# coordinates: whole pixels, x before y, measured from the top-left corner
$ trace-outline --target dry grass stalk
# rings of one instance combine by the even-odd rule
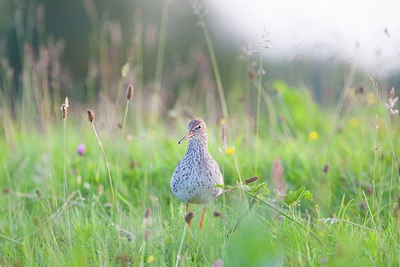
[[[101,150],[107,167],[110,185],[112,195],[113,203],[113,211],[115,217],[117,212],[116,207],[116,203],[114,191],[111,174],[108,160],[106,155],[101,141],[97,133],[94,123],[95,117],[93,111],[87,108],[88,120],[91,124],[92,128],[98,142],[99,146]]]

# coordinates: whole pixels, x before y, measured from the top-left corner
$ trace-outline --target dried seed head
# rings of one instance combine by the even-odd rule
[[[244,181],[244,184],[249,184],[254,182],[258,180],[260,178],[258,176],[254,176],[254,177],[249,178]]]
[[[185,217],[185,221],[186,223],[190,223],[193,218],[194,214],[193,212],[189,212]]]
[[[2,191],[5,195],[6,194],[10,192],[11,191],[7,188],[3,188]]]
[[[395,91],[393,87],[392,88],[390,94],[390,98],[393,98],[395,94]]]
[[[38,216],[34,216],[33,219],[33,221],[34,225],[39,226],[41,223],[41,221],[39,217]]]
[[[40,200],[42,198],[42,194],[40,190],[41,189],[36,188],[36,189],[35,191],[37,196]]]
[[[144,215],[144,218],[147,219],[150,217],[151,213],[151,209],[149,208],[147,208]]]
[[[327,162],[326,165],[324,167],[323,171],[324,173],[328,173],[329,169],[329,165]]]
[[[92,123],[93,121],[94,123],[95,117],[93,111],[89,109],[87,109],[88,119],[88,121]]]
[[[250,80],[254,80],[256,77],[256,72],[253,68],[249,68],[247,71],[248,75],[250,79]]]
[[[133,96],[133,94],[134,88],[132,84],[129,84],[127,88],[127,100],[131,100]]]
[[[67,117],[67,116],[69,105],[68,97],[65,98],[65,103],[61,105],[62,115],[63,119],[66,119]]]
[[[150,236],[151,232],[149,229],[146,229],[145,232],[145,238],[144,236],[145,240],[146,242]]]
[[[361,85],[360,86],[356,88],[355,93],[358,94],[363,94],[364,92],[364,87],[365,86]]]
[[[216,209],[213,213],[213,216],[216,217],[220,217],[221,216],[221,212],[217,210]]]

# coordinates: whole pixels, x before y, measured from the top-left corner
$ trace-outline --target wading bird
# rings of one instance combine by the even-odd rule
[[[179,162],[173,173],[170,184],[171,189],[173,193],[178,199],[186,204],[186,212],[189,213],[188,203],[203,204],[222,193],[222,188],[214,186],[218,184],[223,185],[223,178],[218,165],[209,152],[208,147],[207,126],[201,119],[193,119],[188,125],[188,133],[177,143],[179,144],[184,140],[189,139],[189,144],[185,155]],[[202,228],[205,211],[204,207],[200,223],[200,229]],[[190,229],[190,222],[187,223]]]

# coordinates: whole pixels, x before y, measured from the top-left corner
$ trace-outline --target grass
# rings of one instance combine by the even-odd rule
[[[254,171],[254,148],[258,152],[260,182],[266,182],[270,194],[263,194],[266,200],[258,199],[250,213],[243,217],[253,197],[236,191],[226,194],[226,231],[221,218],[211,216],[214,210],[223,211],[222,197],[210,204],[206,214],[203,230],[198,231],[199,213],[195,213],[192,231],[187,231],[184,223],[185,207],[170,193],[169,182],[173,170],[187,148],[176,143],[180,136],[162,126],[133,134],[132,141],[122,139],[124,149],[118,150],[117,141],[121,133],[116,129],[109,131],[100,128],[104,146],[111,161],[120,153],[120,175],[117,202],[118,210],[117,217],[119,236],[112,225],[112,198],[107,169],[97,142],[90,130],[70,108],[69,112],[65,154],[68,183],[70,193],[67,201],[63,197],[63,151],[60,139],[63,134],[55,122],[45,131],[18,132],[11,145],[2,134],[0,142],[5,149],[0,152],[3,163],[0,182],[4,192],[0,195],[1,204],[0,261],[2,265],[22,264],[65,265],[111,265],[129,263],[136,265],[211,265],[220,258],[229,266],[277,264],[291,265],[350,264],[399,265],[398,182],[397,168],[394,164],[388,133],[395,137],[399,130],[392,119],[386,131],[381,118],[389,116],[384,109],[382,114],[377,103],[367,104],[367,95],[352,96],[354,101],[351,113],[338,119],[342,126],[329,143],[324,139],[330,134],[336,114],[312,104],[306,93],[295,90],[280,82],[274,84],[281,92],[273,97],[274,109],[285,114],[288,131],[278,124],[274,140],[262,134],[267,126],[263,122],[256,149],[252,145],[255,136],[248,121],[238,116],[227,125],[229,147],[236,147],[233,156],[220,151],[220,127],[209,127],[210,151],[223,168],[226,184],[235,185],[239,180],[238,168],[243,177],[251,177]],[[271,176],[273,161],[277,155],[282,161],[287,192],[305,185],[313,194],[313,201],[303,200],[288,207],[275,197],[273,180]],[[372,132],[369,119],[378,114],[379,131]],[[76,146],[82,142],[87,144],[87,154],[76,155]],[[177,132],[185,133],[186,121],[182,120],[176,124]],[[67,209],[71,227],[72,251],[69,246]],[[318,132],[318,139],[311,139],[308,135],[312,129]],[[151,209],[151,220],[143,218],[147,207]],[[303,103],[299,102],[294,106],[290,103],[301,97]],[[328,172],[323,171],[326,162],[330,163]],[[241,223],[235,231],[231,231],[242,217]],[[40,188],[41,198],[35,194],[36,188]],[[127,126],[131,124],[132,116],[127,117]],[[393,142],[394,153],[400,149]],[[103,193],[98,191],[102,185],[105,189]],[[380,146],[376,150],[375,137]],[[193,210],[202,209],[192,205]],[[97,112],[96,119],[103,115]],[[295,112],[303,109],[300,115]]]
[[[99,38],[102,44],[98,52],[91,55],[91,67],[87,79],[87,105],[96,104],[96,128],[87,126],[86,109],[76,101],[80,96],[70,97],[68,121],[59,119],[61,70],[54,72],[53,66],[59,66],[60,50],[48,58],[48,66],[26,46],[21,48],[23,64],[21,85],[15,84],[2,61],[0,76],[0,162],[0,265],[39,265],[62,266],[68,265],[210,266],[224,262],[225,266],[254,266],[285,265],[308,266],[333,265],[365,265],[384,266],[400,264],[400,181],[397,156],[400,151],[396,138],[400,132],[398,115],[392,115],[385,109],[386,91],[379,89],[376,82],[366,76],[369,85],[362,90],[353,88],[354,69],[344,83],[336,108],[317,105],[308,87],[290,85],[282,80],[270,80],[268,74],[258,76],[252,66],[252,57],[234,64],[231,85],[223,87],[225,69],[219,69],[216,49],[201,10],[194,9],[200,24],[198,34],[203,36],[210,59],[201,53],[196,54],[200,67],[197,74],[190,74],[191,62],[178,63],[188,70],[176,78],[166,63],[168,30],[171,26],[169,3],[165,1],[160,27],[154,78],[147,63],[149,44],[145,44],[140,9],[136,11],[133,43],[127,63],[110,60],[107,56],[117,52],[119,47],[106,37],[96,37],[101,25],[96,25],[91,41],[94,47]],[[219,164],[227,187],[224,195],[209,203],[201,232],[198,227],[202,206],[191,205],[194,216],[190,232],[185,223],[185,206],[172,195],[169,184],[174,169],[186,150],[186,144],[177,145],[192,116],[205,118],[208,127],[210,152]],[[129,83],[136,84],[133,100],[121,99],[120,87]],[[86,144],[86,153],[80,155],[75,151],[80,143]],[[259,55],[261,73],[269,64]],[[242,183],[248,178],[258,175],[259,180],[250,184]],[[22,91],[17,97],[11,92],[20,86]],[[147,84],[155,82],[153,96]],[[222,122],[227,132],[222,142]],[[123,66],[122,77],[114,72]],[[169,84],[176,84],[178,89],[172,90]],[[118,90],[107,89],[118,84]],[[147,105],[149,98],[157,102]],[[96,23],[96,13],[90,18]]]

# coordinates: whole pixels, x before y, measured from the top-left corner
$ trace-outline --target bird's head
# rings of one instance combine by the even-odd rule
[[[207,138],[207,128],[205,122],[200,119],[195,119],[191,121],[190,121],[188,125],[188,133],[177,143],[179,144],[185,140],[189,138],[199,139],[203,138]]]

